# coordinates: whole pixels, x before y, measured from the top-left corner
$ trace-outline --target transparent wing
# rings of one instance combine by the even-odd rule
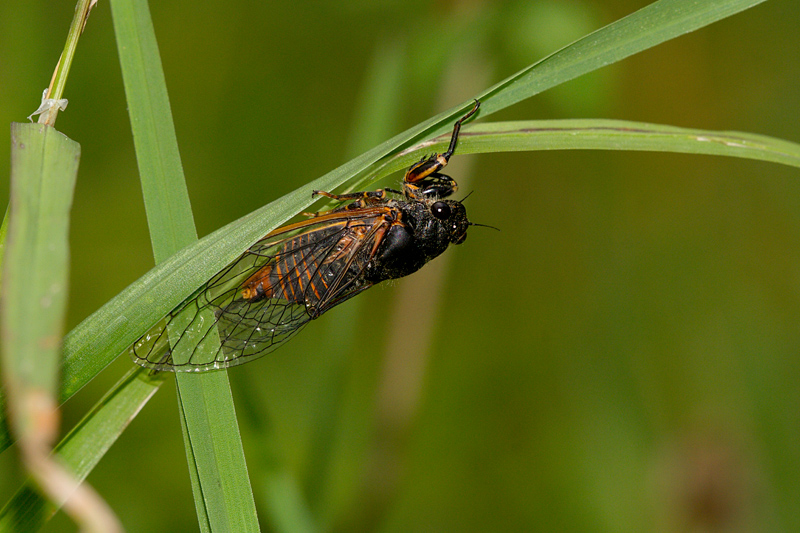
[[[363,272],[383,237],[385,226],[382,217],[373,214],[359,218],[351,212],[342,215],[304,224],[297,231],[276,231],[257,243],[235,261],[208,281],[193,295],[153,327],[130,348],[130,355],[137,364],[158,370],[175,371],[203,371],[225,368],[245,363],[272,351],[297,333],[307,322],[372,285],[364,277]]]

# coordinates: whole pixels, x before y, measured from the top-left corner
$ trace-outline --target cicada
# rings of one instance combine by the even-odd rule
[[[293,336],[307,323],[336,306],[380,282],[409,275],[446,250],[450,244],[460,244],[465,241],[470,224],[463,203],[448,199],[457,189],[457,182],[441,172],[455,151],[462,123],[478,110],[480,103],[476,100],[472,109],[455,123],[448,151],[424,157],[408,169],[403,180],[403,191],[388,189],[339,195],[321,191],[313,193],[342,203],[326,212],[309,214],[306,220],[286,225],[269,233],[211,279],[131,346],[130,355],[137,364],[157,370],[187,372],[220,369],[245,363],[272,351]]]

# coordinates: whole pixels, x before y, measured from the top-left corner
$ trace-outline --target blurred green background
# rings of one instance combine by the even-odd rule
[[[467,242],[409,278],[373,289],[327,314],[274,354],[230,373],[261,525],[265,530],[374,531],[697,531],[800,531],[800,173],[795,169],[751,161],[669,154],[561,151],[454,157],[449,173],[462,184],[471,220],[499,227],[501,232],[473,227]],[[321,175],[390,136],[460,102],[577,38],[650,3],[644,0],[338,1],[299,4],[156,2],[151,6],[198,231],[202,236]],[[489,119],[616,118],[709,129],[740,130],[800,141],[800,3],[780,0],[765,4],[518,104]],[[100,2],[91,15],[67,85],[68,107],[56,127],[83,145],[71,230],[72,261],[69,329],[153,266],[108,3]],[[141,413],[89,478],[131,532],[197,531],[173,384],[170,380]],[[0,4],[0,125],[22,120],[37,107],[66,37],[75,2],[31,0]],[[64,428],[69,429],[132,364],[124,355],[64,407]],[[5,502],[23,478],[13,448],[0,456],[0,498]],[[0,202],[7,203],[9,140],[0,143]],[[45,530],[70,532],[75,527],[61,514]]]

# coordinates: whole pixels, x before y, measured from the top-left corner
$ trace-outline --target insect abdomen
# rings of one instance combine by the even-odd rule
[[[306,234],[297,236],[286,243],[283,252],[248,279],[244,284],[241,294],[244,299],[251,303],[270,298],[285,300],[290,302],[307,304],[309,299],[316,301],[323,295],[327,287],[323,278],[314,274],[319,268],[321,258],[308,253],[311,235]]]

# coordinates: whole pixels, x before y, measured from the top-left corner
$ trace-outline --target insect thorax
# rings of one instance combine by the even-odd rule
[[[421,201],[397,201],[395,206],[402,211],[402,224],[393,225],[385,236],[376,256],[365,273],[365,278],[374,283],[389,279],[397,279],[416,272],[426,263],[445,251],[450,243],[447,230],[442,223],[434,218],[425,202]]]

